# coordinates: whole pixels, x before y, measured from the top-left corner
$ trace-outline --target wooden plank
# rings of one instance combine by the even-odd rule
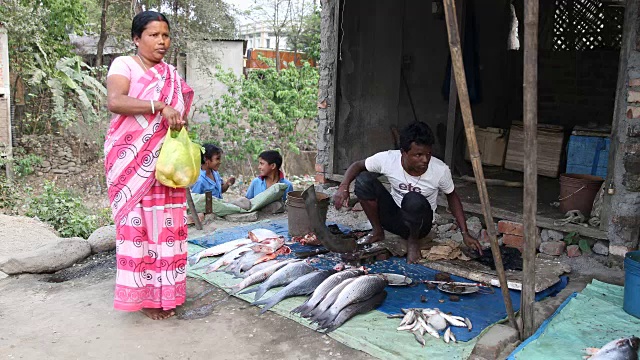
[[[538,172],[542,175],[554,178],[558,176],[563,147],[564,133],[560,131],[547,131],[540,125],[537,132],[538,139],[537,158]],[[525,141],[523,128],[519,125],[515,123],[510,128],[509,139],[504,167],[511,170],[520,171],[524,171],[524,165],[527,152],[524,145]]]
[[[472,164],[480,198],[486,223],[493,224],[493,218],[490,203],[479,152],[469,97],[460,43],[460,36],[458,29],[455,6],[453,0],[445,0],[444,5],[449,44],[460,104],[470,157]],[[510,324],[514,329],[518,329],[508,288],[500,251],[496,235],[496,229],[492,226],[488,226],[487,230],[490,240],[492,252],[499,280],[507,314]]]
[[[538,215],[536,218],[537,227],[555,230],[563,232],[575,232],[580,235],[595,239],[604,240],[608,240],[606,232],[596,228],[583,226],[576,224],[554,225],[555,220],[550,218],[544,217]],[[496,219],[508,220],[523,223],[523,215],[519,213],[514,212],[498,208],[492,208],[492,213]],[[479,204],[466,202],[462,202],[465,213],[466,212],[477,214],[482,214],[482,208]],[[445,199],[438,199],[438,206],[447,207],[448,205]]]
[[[521,303],[522,328],[520,333],[523,340],[531,336],[535,332],[534,323],[535,288],[536,278],[536,245],[538,234],[536,223],[537,203],[537,135],[538,131],[537,122],[538,93],[537,89],[538,71],[538,32],[539,0],[528,0],[525,4],[524,68],[523,97],[524,131],[524,185],[523,208],[524,225],[523,268]]]

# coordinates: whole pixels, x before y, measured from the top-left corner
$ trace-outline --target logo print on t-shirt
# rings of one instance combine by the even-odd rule
[[[420,188],[409,183],[409,184],[400,183],[399,185],[399,189],[405,191],[415,192],[421,194],[422,192],[421,188]]]

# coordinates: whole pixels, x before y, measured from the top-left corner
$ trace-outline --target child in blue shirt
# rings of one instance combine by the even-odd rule
[[[235,177],[230,177],[225,183],[218,173],[218,169],[221,163],[222,150],[213,144],[204,144],[205,153],[201,157],[201,168],[200,175],[196,183],[191,188],[191,193],[203,194],[208,191],[212,191],[212,197],[222,199],[222,194],[227,191],[229,187],[235,183]]]
[[[251,199],[267,189],[275,183],[284,183],[288,185],[283,196],[283,201],[286,200],[286,197],[289,192],[293,191],[293,186],[291,182],[284,178],[284,173],[279,169],[282,165],[282,158],[278,151],[272,150],[262,152],[259,156],[259,176],[252,181],[247,191],[246,198]]]

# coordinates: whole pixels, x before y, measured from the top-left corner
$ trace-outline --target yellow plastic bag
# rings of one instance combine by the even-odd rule
[[[164,185],[174,188],[185,188],[195,183],[199,177],[201,160],[202,147],[192,142],[189,137],[187,130],[183,127],[179,132],[171,130],[168,131],[161,149],[156,166],[156,172],[155,176],[158,181]]]

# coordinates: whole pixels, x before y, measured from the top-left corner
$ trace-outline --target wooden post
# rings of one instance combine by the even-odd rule
[[[482,211],[487,225],[487,231],[490,238],[492,252],[509,322],[514,329],[519,330],[516,321],[510,296],[503,264],[495,228],[485,181],[476,137],[468,92],[460,42],[460,36],[458,29],[454,0],[444,0],[445,15],[447,24],[449,44],[460,104],[470,156],[473,167],[482,207]]]
[[[197,230],[202,230],[203,228],[202,223],[201,223],[197,212],[195,206],[191,193],[189,188],[186,188],[187,205],[192,216]]]
[[[453,172],[454,166],[454,158],[455,128],[457,116],[458,99],[457,95],[453,64],[451,66],[450,86],[448,108],[448,115],[446,132],[445,153],[445,162],[451,169]],[[457,17],[460,21],[460,33],[464,33],[465,15],[465,6],[466,2],[462,1],[457,12]],[[464,43],[464,39],[460,39],[460,46],[463,47]]]
[[[524,17],[524,70],[523,93],[524,137],[524,184],[523,207],[524,231],[523,262],[523,279],[521,299],[521,313],[523,328],[521,334],[523,340],[534,334],[535,270],[536,249],[537,233],[536,219],[537,207],[537,104],[538,28],[539,0],[529,0],[525,2]]]

